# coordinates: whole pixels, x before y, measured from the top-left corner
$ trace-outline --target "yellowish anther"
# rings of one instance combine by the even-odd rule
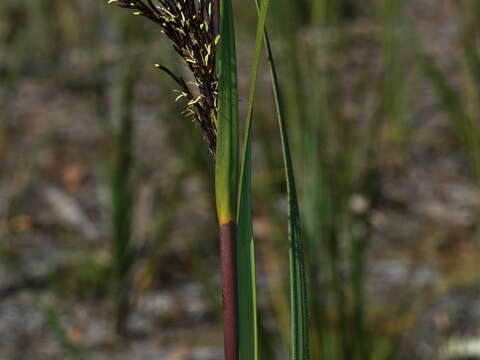
[[[175,98],[175,102],[176,102],[182,98],[185,97],[187,97],[187,94],[184,92],[180,92],[182,93]]]
[[[191,106],[197,103],[201,100],[201,96],[200,96],[195,99],[188,102],[188,105]]]

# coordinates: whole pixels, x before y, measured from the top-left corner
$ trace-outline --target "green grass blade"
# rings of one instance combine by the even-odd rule
[[[431,57],[425,54],[421,54],[422,58],[422,66],[425,74],[430,81],[441,103],[448,115],[469,157],[477,182],[480,182],[480,141],[476,130],[471,118],[465,110],[464,106],[457,92],[449,83],[446,77],[441,71]]]
[[[237,191],[239,152],[238,121],[239,117],[238,108],[238,93],[236,60],[235,37],[232,5],[230,0],[223,0],[221,3],[221,36],[218,54],[219,88],[219,113],[217,121],[217,126],[218,130],[215,174],[217,210],[220,224],[225,224],[234,221],[237,208]]]
[[[248,100],[248,106],[240,180],[237,237],[238,296],[239,316],[239,354],[241,360],[258,360],[258,337],[256,303],[255,258],[255,252],[253,239],[252,222],[251,190],[252,184],[252,174],[251,163],[252,159],[251,144],[251,130],[258,72],[263,41],[263,32],[265,25],[269,0],[263,0],[259,12],[253,65]]]
[[[267,32],[264,30],[264,40],[268,55],[269,65],[272,81],[274,97],[281,138],[288,197],[288,222],[289,244],[291,294],[292,320],[292,360],[309,360],[308,307],[306,289],[306,275],[300,217],[294,174],[286,123],[284,113],[283,102],[281,98],[278,76]],[[258,0],[255,1],[258,9]]]

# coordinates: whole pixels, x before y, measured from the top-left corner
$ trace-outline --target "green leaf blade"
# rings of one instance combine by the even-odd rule
[[[287,128],[283,103],[280,92],[280,84],[268,35],[265,29],[264,34],[264,41],[268,56],[269,67],[272,81],[272,85],[277,117],[280,130],[286,182],[287,184],[288,208],[288,226],[290,270],[291,321],[292,325],[291,333],[292,339],[292,360],[309,360],[309,354],[308,310],[306,276],[303,243],[299,208],[295,181]],[[257,0],[255,0],[258,9],[260,8]]]
[[[259,12],[253,65],[248,100],[248,108],[245,131],[243,154],[241,168],[239,196],[239,204],[237,218],[238,223],[237,232],[238,301],[239,307],[239,351],[241,360],[258,360],[258,339],[256,301],[256,293],[255,250],[253,238],[251,194],[252,182],[252,168],[251,131],[257,79],[261,53],[263,44],[262,39],[269,4],[269,0],[264,0]]]
[[[237,189],[239,154],[238,124],[239,120],[238,103],[238,94],[235,37],[231,0],[222,0],[221,5],[221,35],[218,54],[219,88],[219,114],[216,122],[218,130],[217,137],[217,145],[215,171],[216,201],[219,223],[224,224],[235,221],[235,216],[237,205]]]

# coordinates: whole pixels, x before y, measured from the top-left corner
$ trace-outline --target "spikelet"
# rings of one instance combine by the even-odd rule
[[[218,90],[218,78],[215,59],[218,40],[218,29],[216,29],[215,18],[214,0],[109,0],[108,3],[114,3],[123,8],[134,10],[133,14],[146,17],[160,26],[162,31],[172,42],[174,49],[182,58],[195,78],[195,82],[186,82],[163,65],[157,64],[155,66],[170,76],[180,87],[179,94],[176,99],[177,101],[185,98],[185,109],[183,114],[192,118],[199,125],[203,132],[212,154],[214,155],[216,150],[216,137],[217,129],[216,125]]]

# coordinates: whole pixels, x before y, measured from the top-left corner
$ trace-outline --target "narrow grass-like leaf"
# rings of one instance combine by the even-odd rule
[[[258,341],[256,299],[255,262],[255,252],[253,239],[251,198],[252,176],[251,126],[252,124],[257,78],[263,41],[263,35],[269,2],[269,0],[263,0],[259,13],[256,37],[255,50],[248,101],[248,108],[245,132],[243,154],[240,177],[237,238],[238,295],[239,317],[239,354],[241,360],[258,360]]]
[[[422,53],[422,65],[424,72],[434,88],[441,103],[448,115],[454,126],[458,136],[466,150],[478,183],[480,183],[480,139],[472,120],[467,112],[466,112],[459,95],[449,83],[446,77],[441,71],[430,56]]]
[[[221,10],[220,31],[221,35],[218,53],[219,91],[219,113],[217,121],[218,134],[217,139],[216,166],[215,170],[216,176],[216,196],[217,210],[220,224],[225,224],[234,221],[237,208],[237,192],[239,145],[238,132],[238,97],[235,42],[235,38],[232,7],[231,0],[221,0]]]
[[[279,80],[267,31],[265,29],[264,34],[265,45],[268,55],[269,65],[272,81],[273,92],[281,138],[288,197],[288,226],[289,246],[290,268],[290,281],[291,303],[292,312],[291,317],[292,325],[292,360],[309,360],[308,308],[306,288],[306,275],[300,217],[294,174],[284,110],[283,101],[281,97]],[[258,9],[259,5],[258,0],[255,0]]]

